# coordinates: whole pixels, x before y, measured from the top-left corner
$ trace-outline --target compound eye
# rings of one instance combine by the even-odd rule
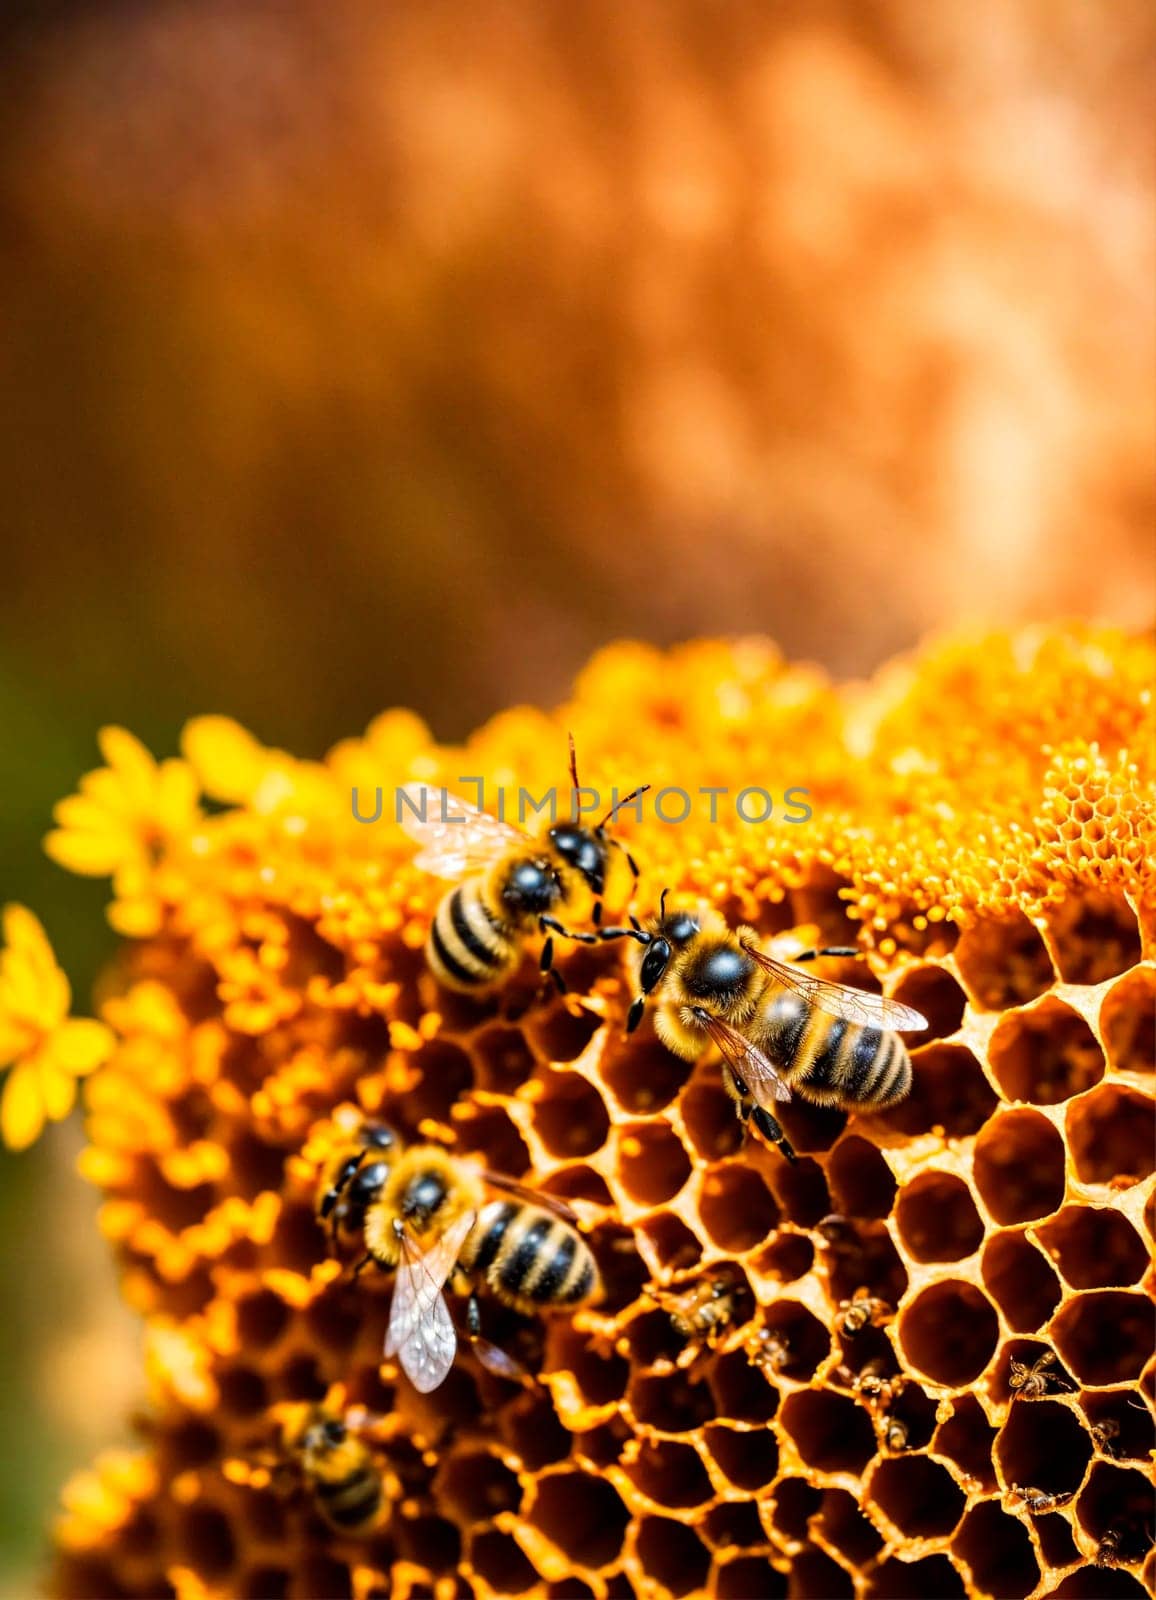
[[[666,928],[667,937],[675,944],[684,944],[693,938],[700,931],[698,923],[689,913],[677,913],[667,921]]]
[[[640,985],[644,994],[650,994],[664,976],[671,957],[670,946],[665,939],[657,939],[649,946],[640,967]]]
[[[346,1426],[339,1420],[331,1419],[323,1422],[321,1431],[327,1444],[335,1445],[343,1443],[346,1438]]]

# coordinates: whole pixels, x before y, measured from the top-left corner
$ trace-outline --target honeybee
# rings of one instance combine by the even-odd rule
[[[366,1538],[378,1529],[387,1517],[391,1496],[381,1464],[361,1433],[373,1420],[368,1412],[355,1408],[342,1414],[323,1404],[295,1406],[282,1428],[281,1445],[284,1458],[293,1464],[319,1515],[335,1533]]]
[[[1091,1426],[1089,1432],[1098,1451],[1109,1456],[1115,1456],[1116,1452],[1113,1442],[1119,1437],[1121,1429],[1118,1421],[1109,1417]]]
[[[866,1363],[852,1381],[853,1390],[865,1398],[871,1406],[885,1412],[898,1394],[906,1386],[906,1380],[901,1376],[888,1374],[885,1361],[877,1357]]]
[[[677,1055],[692,1061],[713,1041],[723,1057],[723,1080],[741,1120],[753,1125],[791,1161],[796,1157],[771,1109],[797,1092],[814,1103],[852,1108],[888,1106],[907,1095],[912,1081],[910,1058],[895,1029],[918,1030],[928,1026],[925,1017],[900,1003],[801,971],[798,965],[819,957],[853,957],[859,952],[841,947],[807,951],[785,963],[764,952],[752,927],[731,929],[720,914],[709,907],[668,906],[664,890],[657,915],[645,926],[632,916],[630,926],[601,929],[600,938],[633,940],[630,967],[638,992],[628,1015],[627,1032],[637,1028],[649,999],[656,1001],[655,1027],[660,1039]]]
[[[872,1296],[866,1288],[859,1288],[851,1299],[841,1301],[839,1308],[841,1315],[839,1330],[846,1338],[855,1337],[869,1326],[877,1326],[891,1314],[891,1307],[882,1299]]]
[[[894,1416],[888,1416],[884,1419],[883,1432],[883,1438],[887,1449],[898,1453],[906,1448],[909,1440],[909,1428],[903,1420]]]
[[[380,1194],[390,1167],[400,1148],[397,1134],[387,1124],[368,1120],[359,1124],[348,1140],[335,1149],[320,1174],[315,1199],[315,1215],[328,1232],[330,1248],[334,1253],[342,1237],[362,1239],[367,1208]]]
[[[1108,1567],[1120,1564],[1122,1558],[1120,1550],[1122,1535],[1118,1528],[1109,1527],[1099,1539],[1093,1560],[1095,1565],[1101,1567]]]
[[[1070,1502],[1073,1497],[1073,1492],[1064,1492],[1050,1493],[1036,1488],[1019,1486],[1013,1484],[1009,1491],[1009,1497],[1023,1504],[1032,1515],[1041,1515],[1057,1510]]]
[[[502,1302],[522,1312],[571,1307],[593,1300],[602,1289],[597,1266],[571,1209],[555,1197],[538,1195],[505,1176],[494,1174],[435,1145],[409,1146],[383,1173],[378,1191],[365,1201],[363,1235],[366,1253],[356,1271],[372,1262],[395,1276],[385,1347],[386,1358],[395,1357],[416,1389],[427,1394],[443,1382],[455,1359],[457,1340],[443,1292],[452,1279],[467,1289],[466,1331],[482,1364],[502,1377],[522,1378],[526,1375],[512,1358],[482,1338],[475,1284],[480,1281]],[[491,1189],[505,1191],[511,1198],[490,1198]],[[346,1182],[356,1182],[360,1168]]]
[[[748,1360],[751,1365],[768,1368],[775,1373],[781,1372],[794,1360],[795,1352],[789,1336],[776,1329],[763,1326],[759,1330],[752,1344],[747,1350]]]
[[[651,1288],[645,1292],[667,1311],[672,1327],[688,1346],[679,1357],[678,1366],[688,1366],[702,1344],[711,1349],[715,1348],[729,1327],[736,1321],[740,1294],[738,1286],[728,1278],[716,1276],[705,1278],[681,1291]]]
[[[606,831],[616,811],[648,790],[647,784],[615,803],[599,823],[591,828],[573,820],[549,824],[538,839],[436,787],[418,784],[404,787],[401,826],[421,847],[414,864],[436,876],[457,882],[437,906],[426,945],[427,963],[444,987],[477,995],[499,987],[519,964],[525,942],[539,932],[547,934],[540,955],[540,968],[565,993],[564,981],[554,967],[554,934],[583,943],[597,943],[595,934],[569,930],[558,917],[578,907],[584,886],[594,898],[591,920],[598,925],[611,848],[619,848],[635,881],[639,871],[630,853]],[[575,794],[579,792],[574,743],[571,737],[569,770]]]
[[[1054,1352],[1047,1349],[1031,1366],[1013,1359],[1010,1363],[1010,1372],[1008,1383],[1013,1398],[1034,1399],[1044,1396],[1048,1391],[1049,1384],[1059,1384],[1059,1377],[1049,1370],[1055,1365],[1056,1359]]]

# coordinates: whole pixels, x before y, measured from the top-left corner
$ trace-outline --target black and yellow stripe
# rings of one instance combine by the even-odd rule
[[[439,903],[430,931],[426,951],[429,964],[440,982],[448,988],[471,991],[490,987],[500,982],[517,962],[519,951],[508,932],[495,918],[484,901],[481,878],[470,878],[449,891]]]
[[[320,1514],[329,1525],[337,1531],[352,1534],[368,1532],[376,1525],[384,1500],[384,1487],[380,1474],[367,1462],[353,1469],[346,1477],[335,1480],[315,1479],[313,1486],[315,1503]]]
[[[794,1090],[818,1104],[882,1107],[893,1104],[908,1094],[912,1079],[910,1060],[903,1042],[895,1034],[837,1018],[808,1005],[803,998],[791,990],[778,990],[763,1008],[760,1044]]]
[[[592,1298],[600,1288],[597,1266],[586,1242],[568,1221],[541,1207],[507,1200],[497,1200],[486,1204],[462,1251],[458,1264],[468,1273],[482,1278],[499,1298],[516,1307],[571,1306]]]

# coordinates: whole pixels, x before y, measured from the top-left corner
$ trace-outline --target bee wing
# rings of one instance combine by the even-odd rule
[[[420,869],[445,879],[458,879],[470,872],[492,864],[515,846],[524,844],[528,836],[520,829],[481,811],[460,796],[448,795],[439,787],[421,784],[406,785],[399,791],[407,803],[400,803],[400,824],[406,833],[422,847],[413,862]]]
[[[422,1249],[407,1228],[401,1232],[401,1259],[396,1274],[384,1352],[387,1357],[397,1356],[404,1371],[419,1393],[428,1393],[440,1385],[452,1367],[456,1352],[456,1335],[444,1297],[443,1288],[453,1270],[462,1246],[476,1220],[475,1211],[465,1212],[429,1249]]]
[[[823,979],[770,956],[744,939],[741,946],[763,970],[821,1011],[846,1021],[882,1030],[919,1031],[928,1028],[927,1019],[910,1007],[876,994]]]
[[[701,1019],[710,1037],[756,1101],[766,1108],[774,1101],[786,1102],[792,1098],[791,1091],[764,1053],[756,1046],[719,1018],[704,1014]]]
[[[534,1205],[551,1211],[565,1221],[576,1225],[580,1220],[578,1214],[566,1200],[550,1193],[532,1189],[508,1176],[483,1167],[480,1174],[489,1186]]]

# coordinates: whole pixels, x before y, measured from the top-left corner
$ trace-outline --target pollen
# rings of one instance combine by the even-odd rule
[[[459,748],[439,746],[416,716],[393,710],[315,763],[268,750],[224,717],[190,723],[177,764],[156,763],[126,735],[104,738],[105,767],[62,807],[53,853],[78,871],[110,873],[126,943],[104,993],[113,1054],[84,1081],[88,1142],[81,1169],[103,1194],[101,1225],[144,1329],[150,1403],[136,1451],[103,1456],[63,1492],[54,1585],[61,1596],[563,1597],[812,1596],[1143,1594],[1152,1586],[1154,1007],[1156,999],[1156,650],[1149,640],[1095,627],[1040,628],[937,640],[861,684],[837,685],[761,640],[693,643],[665,654],[632,642],[601,652],[559,710],[502,713]],[[481,782],[485,807],[521,789],[568,799],[566,732],[603,807],[643,782],[651,791],[612,824],[642,870],[636,887],[616,851],[604,920],[653,911],[662,891],[700,898],[790,947],[856,946],[860,981],[922,1012],[909,1097],[871,1115],[786,1103],[780,1113],[797,1165],[740,1128],[713,1056],[691,1065],[665,1051],[649,1023],[625,1036],[631,994],[621,947],[556,944],[567,995],[544,991],[533,946],[505,989],[479,1000],[438,989],[422,950],[444,884],[416,869],[392,802],[399,784]],[[534,1375],[517,1384],[482,1369],[464,1339],[448,1381],[421,1397],[382,1355],[391,1284],[383,1273],[342,1271],[313,1215],[318,1175],[363,1114],[451,1148],[578,1208],[606,1290],[597,1304],[530,1318],[483,1299],[484,1333]],[[385,1420],[378,1456],[390,1511],[365,1537],[335,1534],[274,1458],[286,1407],[322,1400],[339,1385],[347,1403]],[[730,1321],[690,1351],[653,1290],[681,1291],[721,1273],[732,1297]]]

